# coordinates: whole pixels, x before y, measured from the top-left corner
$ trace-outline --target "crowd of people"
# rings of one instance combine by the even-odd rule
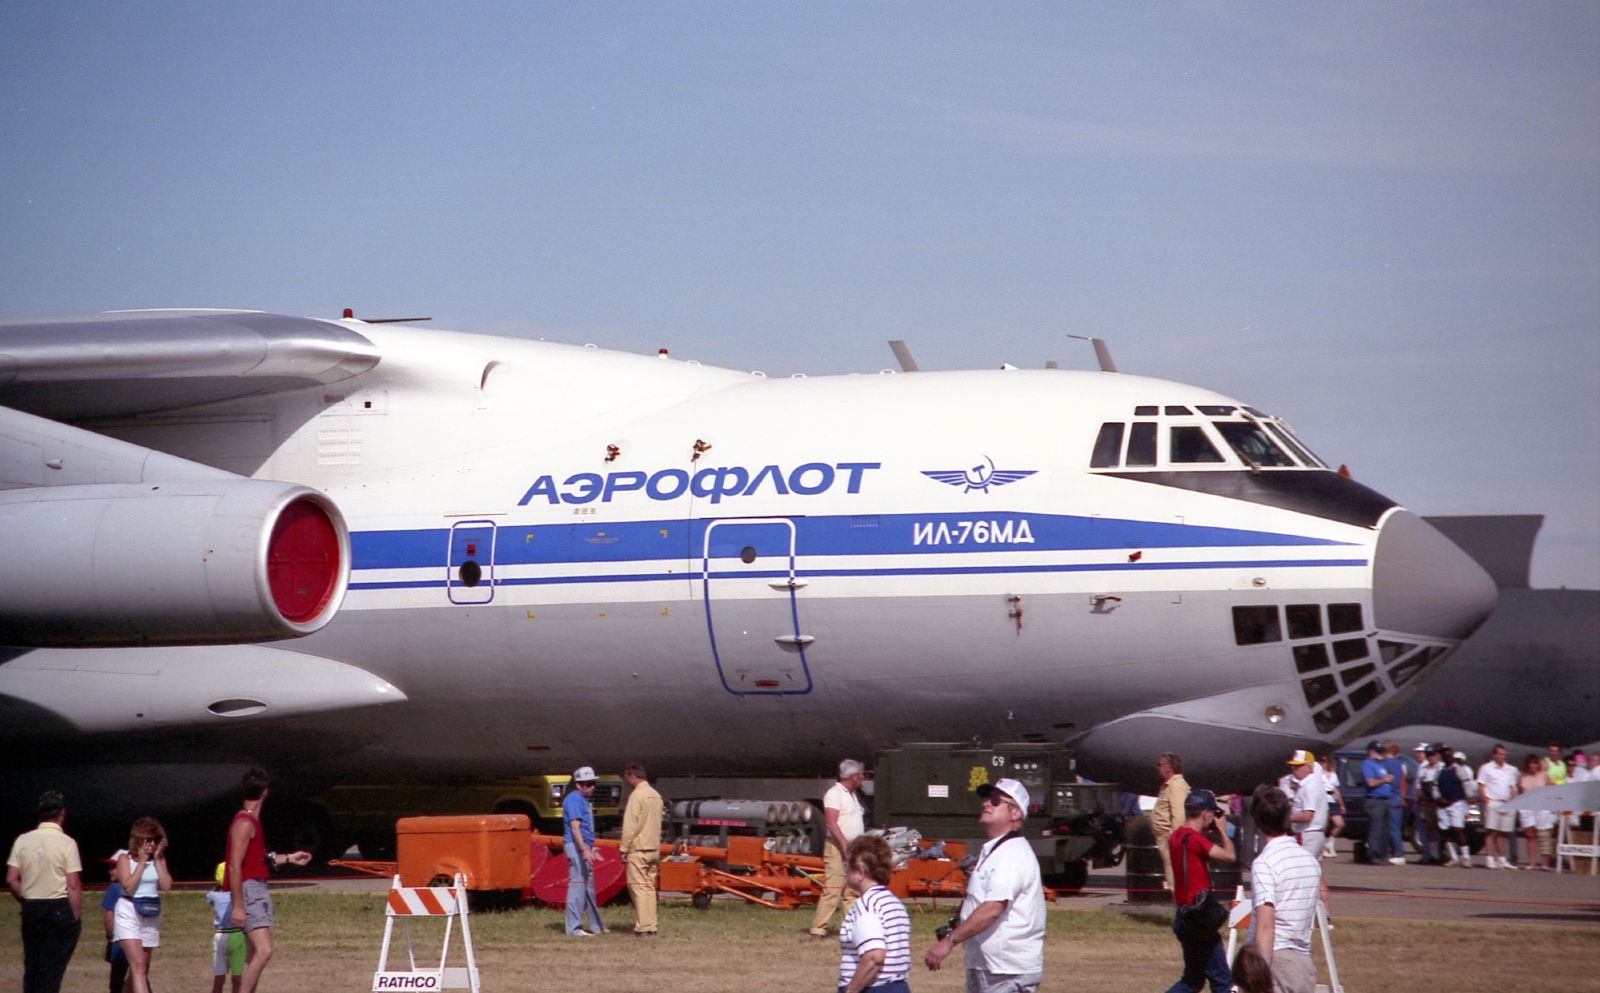
[[[7,861],[7,887],[21,905],[24,993],[56,993],[82,934],[82,863],[77,843],[65,833],[66,799],[59,791],[47,791],[38,799],[38,827],[17,837]],[[231,972],[233,993],[253,993],[272,954],[273,909],[266,881],[279,862],[305,866],[312,856],[303,850],[281,856],[267,850],[259,814],[270,790],[266,772],[250,768],[241,782],[242,805],[230,824],[223,847],[225,859],[217,868],[216,889],[208,897],[214,912],[213,990],[219,993]],[[161,941],[162,895],[173,887],[166,857],[167,839],[163,826],[154,817],[140,817],[132,826],[127,847],[111,855],[111,879],[101,903],[105,929],[110,993],[150,993],[149,967]]]
[[[1600,754],[1565,753],[1558,742],[1549,742],[1543,756],[1529,752],[1518,765],[1511,762],[1503,744],[1492,747],[1490,759],[1474,770],[1464,755],[1441,743],[1418,743],[1412,759],[1402,755],[1399,744],[1392,740],[1370,741],[1360,771],[1368,823],[1363,861],[1378,864],[1406,864],[1402,836],[1404,822],[1411,820],[1420,865],[1474,866],[1474,855],[1468,831],[1473,804],[1480,805],[1483,840],[1480,863],[1487,869],[1551,870],[1555,868],[1555,837],[1562,818],[1573,828],[1585,823],[1583,811],[1510,810],[1506,805],[1519,796],[1541,787],[1600,778]]]
[[[1320,860],[1331,857],[1346,813],[1332,758],[1297,750],[1286,759],[1288,771],[1275,785],[1263,784],[1246,800],[1188,786],[1179,753],[1163,752],[1155,762],[1162,784],[1150,819],[1175,907],[1171,929],[1179,945],[1183,972],[1167,993],[1274,990],[1278,993],[1310,993],[1316,983],[1309,935],[1328,897]],[[1600,756],[1564,755],[1557,743],[1514,766],[1501,745],[1475,773],[1460,754],[1441,744],[1421,743],[1408,764],[1393,741],[1373,740],[1359,769],[1368,821],[1365,844],[1368,862],[1404,864],[1400,825],[1408,810],[1416,821],[1415,841],[1425,864],[1471,865],[1466,829],[1468,804],[1482,801],[1485,868],[1512,868],[1508,849],[1519,828],[1525,844],[1522,868],[1552,868],[1555,819],[1581,814],[1504,809],[1514,797],[1543,786],[1600,778]],[[921,959],[927,970],[940,970],[959,944],[968,993],[1033,993],[1042,982],[1045,908],[1039,863],[1023,832],[1032,799],[1023,782],[1003,778],[976,786],[984,843],[970,866],[960,914],[941,928]],[[895,859],[885,839],[867,831],[859,790],[868,772],[862,762],[846,758],[824,797],[824,880],[809,934],[822,939],[841,909],[839,989],[845,993],[906,993],[913,961],[906,906],[886,889]],[[273,911],[267,880],[279,863],[307,864],[307,851],[280,856],[266,849],[260,813],[271,788],[266,772],[251,768],[241,781],[241,808],[230,822],[212,894],[214,993],[231,977],[233,993],[253,993],[272,954]],[[22,905],[25,993],[55,993],[82,932],[82,867],[76,843],[65,833],[66,799],[54,790],[39,797],[37,828],[18,837],[7,863],[7,886]],[[150,960],[160,944],[161,895],[172,887],[165,831],[156,819],[144,816],[134,823],[127,846],[112,856],[111,882],[102,901],[112,993],[149,993]],[[623,770],[629,789],[619,846],[626,865],[636,936],[654,937],[663,803],[639,762]],[[607,931],[595,893],[594,769],[577,768],[562,805],[563,845],[569,868],[565,933],[579,938]],[[1227,913],[1212,888],[1211,865],[1241,860],[1223,806],[1246,807],[1261,841],[1251,865],[1252,914],[1249,936],[1231,964],[1223,952],[1219,930]]]

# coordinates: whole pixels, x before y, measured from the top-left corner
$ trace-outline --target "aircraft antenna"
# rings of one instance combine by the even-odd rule
[[[343,308],[343,319],[349,320],[354,319],[370,324],[391,323],[401,323],[430,321],[431,317],[378,318],[356,318],[352,308]]]
[[[911,354],[909,349],[904,341],[896,339],[888,342],[902,370],[909,373],[919,371],[919,367]]]
[[[1113,373],[1118,371],[1112,359],[1105,341],[1101,338],[1070,334],[1069,338],[1088,341],[1092,344],[1101,371]]]

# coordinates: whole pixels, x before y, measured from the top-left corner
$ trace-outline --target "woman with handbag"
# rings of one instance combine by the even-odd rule
[[[115,869],[115,880],[123,888],[123,895],[116,906],[113,936],[123,950],[129,965],[128,980],[132,993],[149,993],[148,971],[152,950],[160,944],[161,892],[170,890],[172,882],[165,858],[167,840],[161,824],[153,817],[142,817],[134,823],[127,851],[119,856]]]
[[[1211,790],[1200,789],[1190,792],[1184,801],[1185,825],[1174,832],[1168,841],[1174,873],[1173,895],[1176,907],[1173,928],[1183,953],[1183,976],[1169,988],[1168,993],[1198,993],[1209,979],[1212,993],[1231,993],[1232,979],[1218,929],[1226,921],[1227,909],[1211,892],[1209,861],[1232,863],[1237,859],[1232,841],[1217,826],[1221,811]]]

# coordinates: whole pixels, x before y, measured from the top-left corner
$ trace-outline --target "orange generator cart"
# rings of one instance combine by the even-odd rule
[[[447,886],[459,872],[467,889],[477,891],[527,890],[531,873],[531,839],[529,818],[521,814],[406,817],[396,821],[397,868],[403,887]]]

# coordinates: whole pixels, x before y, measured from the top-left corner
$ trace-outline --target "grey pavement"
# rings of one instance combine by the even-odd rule
[[[1340,917],[1452,920],[1600,927],[1600,876],[1538,871],[1426,866],[1413,862],[1403,866],[1355,864],[1347,854],[1335,860],[1323,860],[1324,877],[1330,889],[1330,914],[1335,921]],[[1083,893],[1058,900],[1056,906],[1170,913],[1170,903],[1128,905],[1122,869],[1093,870]]]

